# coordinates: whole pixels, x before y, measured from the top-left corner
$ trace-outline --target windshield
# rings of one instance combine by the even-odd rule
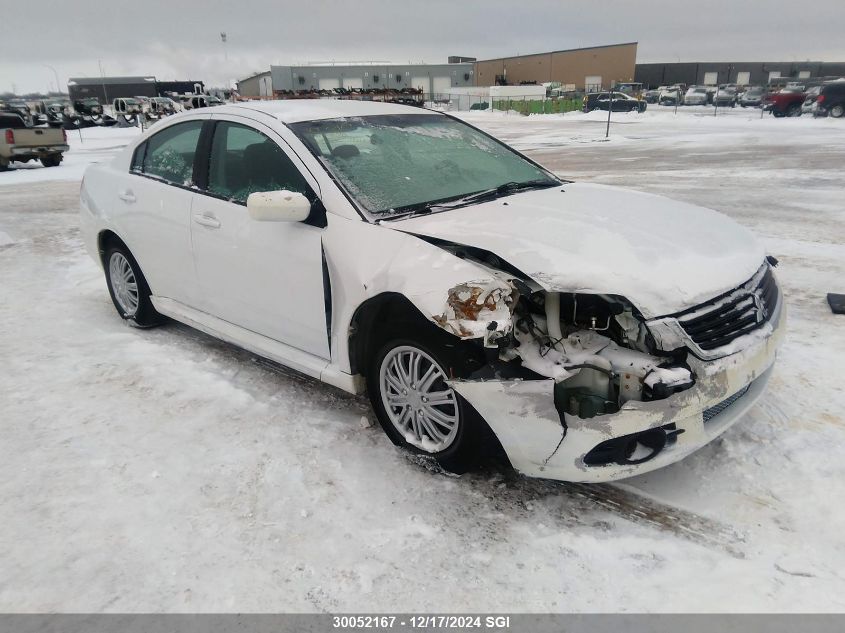
[[[289,126],[360,205],[374,215],[385,217],[508,185],[501,193],[511,192],[526,184],[523,188],[552,186],[560,183],[549,173],[520,156],[499,142],[461,122],[445,116],[433,114],[404,114],[360,117],[304,122]]]

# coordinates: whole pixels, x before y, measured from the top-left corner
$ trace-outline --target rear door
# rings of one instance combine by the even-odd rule
[[[129,173],[116,181],[114,195],[118,213],[120,232],[139,264],[154,295],[167,297],[196,308],[199,296],[191,251],[190,217],[194,179],[194,163],[202,126],[208,117],[197,118],[165,127],[136,149]]]
[[[321,237],[323,228],[305,223],[254,221],[250,217],[245,204],[249,193],[284,189],[303,193],[312,201],[318,198],[318,186],[299,159],[272,129],[250,119],[217,115],[215,120],[208,161],[207,187],[204,192],[195,194],[191,225],[194,258],[202,295],[201,309],[225,321],[323,358],[329,358],[329,349]]]

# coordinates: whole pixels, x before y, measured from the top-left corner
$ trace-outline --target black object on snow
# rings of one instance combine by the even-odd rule
[[[833,313],[838,314],[845,314],[845,295],[841,294],[828,293],[827,298],[828,302]]]

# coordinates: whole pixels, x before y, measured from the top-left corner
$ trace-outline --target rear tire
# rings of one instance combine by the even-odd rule
[[[445,382],[447,376],[459,374],[454,369],[464,365],[457,356],[458,351],[449,349],[442,343],[447,335],[429,334],[417,323],[408,323],[407,327],[397,328],[383,337],[383,343],[371,359],[367,373],[368,393],[375,413],[383,430],[394,444],[415,454],[432,457],[445,470],[458,474],[467,472],[477,465],[487,446],[492,433],[477,412]]]
[[[798,117],[802,115],[801,108],[801,104],[793,104],[787,109],[786,114],[787,117]]]
[[[830,108],[829,113],[831,117],[836,118],[840,118],[845,116],[845,105],[841,104],[837,104]]]
[[[52,154],[40,158],[40,161],[44,167],[54,167],[59,166],[63,158],[63,154]]]
[[[124,244],[117,242],[113,242],[107,246],[103,259],[103,264],[108,290],[116,310],[122,318],[139,327],[153,327],[160,324],[164,321],[164,317],[156,311],[150,299],[151,291],[136,261]]]

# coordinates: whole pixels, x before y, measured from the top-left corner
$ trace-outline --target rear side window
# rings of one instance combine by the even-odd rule
[[[214,132],[209,167],[208,192],[239,203],[245,203],[249,193],[282,190],[300,192],[313,201],[315,196],[302,174],[282,149],[271,139],[255,129],[242,125],[223,121],[217,124]]]
[[[192,185],[194,160],[203,121],[190,121],[171,126],[152,136],[138,149],[133,157],[133,170],[169,183],[184,186]]]

